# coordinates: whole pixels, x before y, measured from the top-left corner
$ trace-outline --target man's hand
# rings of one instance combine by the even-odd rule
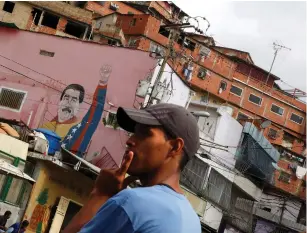
[[[88,201],[82,208],[74,217],[62,233],[74,233],[79,232],[82,227],[93,218],[96,213],[107,200],[119,192],[127,187],[131,182],[136,180],[138,178],[130,176],[125,178],[127,171],[132,161],[133,157],[133,152],[128,152],[125,156],[121,166],[119,169],[111,170],[102,170],[96,180],[94,189],[92,192]]]
[[[108,64],[104,65],[100,68],[100,79],[99,81],[100,85],[106,85],[110,76],[112,72],[112,66],[110,65],[106,65]]]
[[[126,174],[131,163],[133,158],[133,152],[129,151],[124,157],[121,167],[117,169],[109,170],[104,170],[102,169],[95,183],[95,186],[92,195],[111,197],[127,187],[130,183],[138,179],[135,177],[130,176],[126,178]]]

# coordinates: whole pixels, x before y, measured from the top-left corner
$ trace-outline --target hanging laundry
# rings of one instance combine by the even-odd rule
[[[194,68],[193,63],[189,62],[185,68],[184,69],[184,76],[185,76],[187,81],[191,81],[192,77],[193,70]]]

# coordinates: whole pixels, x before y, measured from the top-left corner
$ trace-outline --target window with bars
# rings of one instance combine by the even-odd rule
[[[216,203],[217,204],[227,209],[229,208],[231,197],[231,182],[228,180],[222,175],[213,169],[211,169],[211,170],[207,185],[205,189],[205,196]]]
[[[286,183],[290,183],[291,177],[291,175],[285,172],[281,171],[280,175],[278,179],[279,180]]]
[[[277,137],[277,130],[270,128],[268,133],[268,137],[273,138],[271,139],[276,139]]]
[[[284,111],[284,109],[274,104],[272,104],[271,109],[271,111],[281,116],[283,115]]]
[[[257,96],[253,94],[250,94],[249,99],[249,101],[257,105],[261,105],[262,101],[262,98]]]
[[[26,93],[24,92],[8,88],[3,87],[1,88],[0,89],[0,107],[6,108],[19,111],[21,109],[23,101],[26,95]]]
[[[193,158],[195,159],[190,160],[186,166],[181,174],[180,181],[183,185],[192,191],[197,194],[201,193],[203,194],[204,189],[205,181],[209,167],[208,165],[199,159],[197,158]]]
[[[292,121],[298,124],[302,124],[304,118],[300,116],[293,113],[292,112],[290,119]]]
[[[242,93],[243,90],[240,88],[236,86],[232,85],[230,89],[230,91],[231,93],[236,95],[240,97],[241,97]]]

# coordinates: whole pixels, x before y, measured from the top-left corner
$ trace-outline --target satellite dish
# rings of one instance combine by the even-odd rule
[[[262,122],[260,126],[262,130],[263,129],[264,129],[270,126],[271,125],[271,121],[267,120],[263,122]]]

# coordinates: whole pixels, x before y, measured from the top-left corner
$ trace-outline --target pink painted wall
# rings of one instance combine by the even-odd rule
[[[91,103],[93,94],[100,78],[99,71],[103,64],[108,64],[112,66],[112,72],[108,84],[105,110],[112,110],[116,111],[117,106],[133,107],[136,88],[139,80],[144,79],[148,73],[155,65],[156,61],[149,57],[148,53],[122,48],[112,47],[99,44],[37,33],[11,29],[0,28],[0,87],[3,86],[27,91],[27,95],[26,100],[20,112],[13,112],[9,110],[0,109],[0,117],[20,119],[26,122],[32,109],[33,113],[30,127],[36,128],[42,125],[45,121],[50,120],[56,115],[58,102],[62,91],[68,85],[74,83],[82,85],[85,89],[85,98],[80,107],[78,118],[82,118],[89,108],[90,104],[84,103],[85,102]],[[123,154],[126,138],[126,134],[124,131],[106,127],[101,122],[92,138],[88,153],[90,158],[95,151],[100,151],[104,145],[116,162],[119,163]],[[39,53],[41,49],[56,53],[53,57],[43,56]],[[113,103],[116,106],[111,109],[107,102]]]

